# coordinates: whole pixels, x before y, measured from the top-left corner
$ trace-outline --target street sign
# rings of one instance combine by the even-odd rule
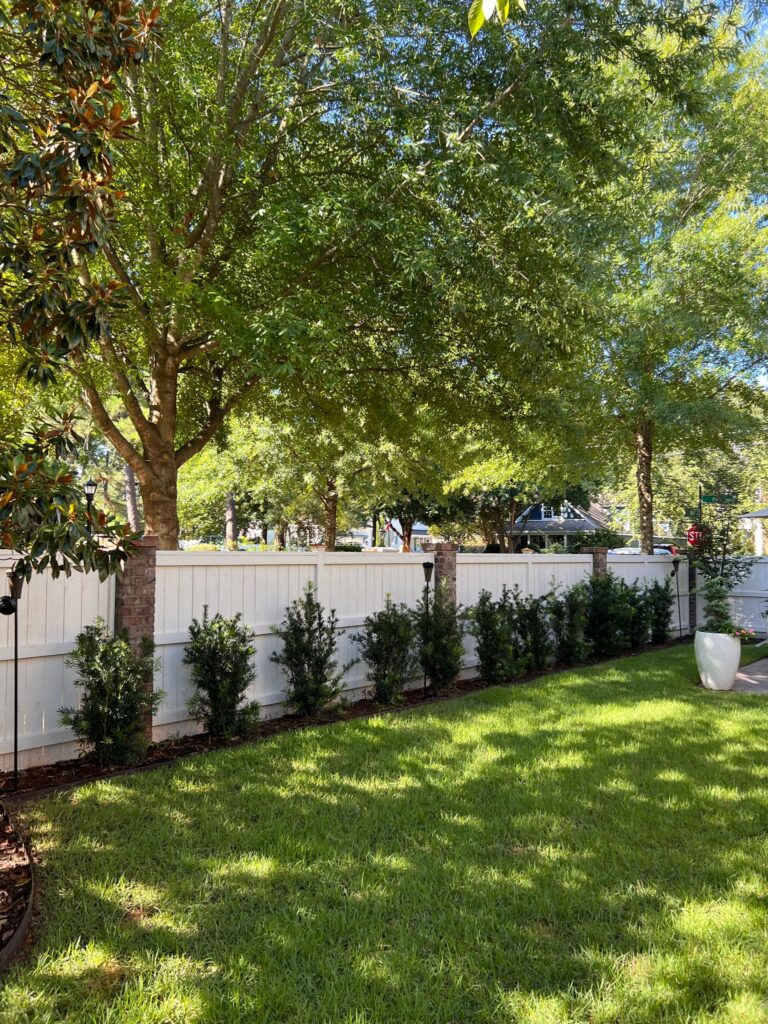
[[[694,521],[698,518],[699,512],[698,507],[686,507],[684,511],[685,517],[690,519]]]
[[[703,504],[733,505],[738,503],[738,498],[737,494],[728,493],[719,495],[711,494],[702,495],[701,500]]]

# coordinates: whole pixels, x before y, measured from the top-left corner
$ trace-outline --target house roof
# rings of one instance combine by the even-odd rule
[[[545,535],[560,535],[594,531],[607,526],[607,518],[603,509],[596,502],[591,502],[589,508],[585,509],[569,502],[562,502],[567,505],[571,515],[567,516],[560,516],[550,519],[540,519],[532,520],[531,513],[545,504],[541,502],[527,507],[523,513],[515,519],[515,527],[517,532]]]

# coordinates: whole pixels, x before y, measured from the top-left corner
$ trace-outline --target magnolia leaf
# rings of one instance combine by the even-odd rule
[[[483,0],[472,0],[468,14],[468,20],[470,36],[474,37],[485,22],[486,18],[483,9]]]
[[[496,12],[499,22],[503,25],[507,20],[509,16],[510,6],[510,0],[496,0]]]

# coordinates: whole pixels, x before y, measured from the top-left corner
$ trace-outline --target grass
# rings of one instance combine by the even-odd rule
[[[690,646],[572,671],[517,688],[493,689],[413,712],[288,734],[146,774],[95,784],[31,806],[25,811],[41,864],[42,921],[31,957],[8,975],[0,995],[2,1024],[85,1022],[132,1024],[260,1022],[386,1024],[483,1022],[656,1024],[663,1021],[768,1022],[768,699],[697,690]]]

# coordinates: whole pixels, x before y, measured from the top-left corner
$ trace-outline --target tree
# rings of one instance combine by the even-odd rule
[[[488,34],[470,47],[456,34],[452,11],[426,0],[402,7],[393,0],[354,13],[331,2],[312,9],[225,0],[214,10],[182,0],[165,10],[165,46],[151,51],[143,76],[127,73],[124,102],[140,128],[125,165],[128,211],[99,258],[123,286],[130,306],[69,361],[99,427],[139,480],[148,528],[169,548],[178,541],[177,476],[181,466],[204,448],[242,401],[305,388],[332,395],[356,374],[406,374],[433,362],[488,385],[488,368],[510,362],[510,353],[542,341],[553,350],[566,344],[571,317],[560,279],[590,236],[584,222],[578,243],[560,219],[582,198],[596,174],[611,173],[610,151],[631,131],[630,96],[609,86],[609,65],[620,54],[642,71],[651,91],[674,92],[706,54],[716,12],[621,0],[567,11],[540,5],[517,11],[510,32]],[[106,399],[117,393],[135,438],[113,417]],[[30,343],[30,358],[40,370],[49,356]],[[561,231],[571,234],[569,246],[553,244]],[[667,37],[681,44],[666,49],[656,41]],[[486,216],[490,188],[495,212]]]
[[[30,379],[45,384],[52,380],[52,364],[79,351],[103,332],[107,309],[121,285],[117,280],[99,281],[88,272],[85,259],[103,247],[122,194],[114,181],[113,145],[130,131],[133,120],[123,116],[124,105],[115,99],[117,74],[142,60],[149,40],[156,34],[158,10],[148,11],[127,0],[93,0],[86,5],[72,0],[18,0],[12,5],[4,1],[0,14],[0,51],[4,64],[3,103],[0,109],[0,272],[2,276],[2,321],[5,331],[27,351],[26,371]]]
[[[33,434],[21,444],[0,444],[0,545],[18,555],[9,574],[16,580],[29,580],[34,572],[49,571],[55,579],[62,573],[68,576],[73,571],[97,571],[101,579],[120,571],[132,548],[133,536],[128,528],[115,524],[111,518],[97,509],[83,508],[83,492],[65,458],[72,453],[77,440],[71,421]]]
[[[640,541],[643,551],[652,552],[654,535],[653,459],[656,454],[727,446],[758,427],[757,411],[766,398],[760,375],[768,349],[764,311],[768,288],[764,255],[768,238],[765,223],[768,94],[764,46],[758,46],[729,67],[712,70],[701,82],[699,100],[693,113],[661,116],[653,110],[642,127],[644,142],[630,173],[617,181],[612,197],[618,225],[615,241],[608,247],[596,298],[595,358],[583,405],[595,426],[601,420],[619,453],[632,453],[635,468]]]

